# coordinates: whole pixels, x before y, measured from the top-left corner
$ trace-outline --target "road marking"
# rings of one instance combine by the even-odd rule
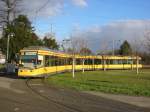
[[[44,84],[42,84],[29,84],[32,86],[40,86]]]
[[[18,89],[12,88],[11,88],[10,84],[12,84],[10,82],[0,81],[0,87],[3,88],[8,89],[16,93],[22,94],[26,92]]]
[[[44,90],[39,90],[40,93],[44,93]]]
[[[150,108],[150,98],[146,97],[138,96],[132,96],[122,95],[108,94],[100,92],[85,91],[84,93],[86,93],[98,96],[109,99],[122,102],[134,105],[141,107],[145,107]]]
[[[21,110],[17,107],[13,109],[15,110],[13,111],[17,111]]]

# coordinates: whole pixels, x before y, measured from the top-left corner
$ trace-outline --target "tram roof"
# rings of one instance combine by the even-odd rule
[[[27,50],[32,51],[43,51],[52,52],[50,53],[54,54],[58,56],[67,57],[71,57],[74,55],[67,53],[65,53],[61,51],[52,50],[46,47],[42,46],[28,46],[30,47],[26,47],[21,50],[22,51],[29,51]],[[133,58],[131,59],[136,59],[136,56],[125,56],[117,55],[119,56],[105,55],[91,55],[87,56],[79,55],[75,55],[76,58],[98,58],[113,59],[128,59]],[[140,59],[142,58],[138,56],[139,60]]]
[[[53,50],[43,46],[28,46],[30,47],[26,47],[21,50],[22,51],[38,51],[43,54],[43,53],[46,54],[44,53],[48,54],[52,54],[64,56],[66,57],[67,56],[71,56],[71,54],[62,52],[63,51],[59,51]]]
[[[45,50],[49,51],[50,49],[46,47],[42,46],[31,46],[23,48],[23,50]]]

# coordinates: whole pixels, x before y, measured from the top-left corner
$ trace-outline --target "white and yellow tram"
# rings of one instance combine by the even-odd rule
[[[81,70],[83,69],[88,70],[113,69],[133,69],[139,67],[137,68],[142,68],[142,65],[138,62],[140,62],[141,58],[137,56],[110,56],[106,55],[100,56],[102,55],[94,56],[85,56],[75,55],[59,52],[51,50],[47,48],[41,47],[29,47],[22,49],[20,52],[20,66],[18,72],[18,76],[21,77],[43,77],[50,74],[55,73],[66,71],[71,71],[73,67],[73,60],[75,60],[75,64],[74,69],[77,70]]]

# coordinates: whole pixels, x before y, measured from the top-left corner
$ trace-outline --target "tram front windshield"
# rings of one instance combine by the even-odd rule
[[[31,69],[36,67],[37,63],[37,55],[24,55],[22,56],[21,57],[21,66],[27,68],[31,68]]]

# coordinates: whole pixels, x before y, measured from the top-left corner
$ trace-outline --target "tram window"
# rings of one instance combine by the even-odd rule
[[[87,65],[88,64],[88,60],[86,58],[84,64]]]
[[[65,58],[65,65],[68,65],[68,58]]]
[[[133,61],[133,64],[136,64],[137,62],[137,60],[135,58]]]
[[[123,64],[127,64],[127,60],[123,60]]]
[[[129,61],[128,59],[128,64],[132,64],[133,62],[134,61],[130,59]]]
[[[98,64],[97,63],[95,58],[94,61],[94,65]]]
[[[51,56],[50,59],[50,66],[55,66],[56,64],[55,63],[56,57],[55,56]]]
[[[57,57],[56,59],[55,57],[55,64],[58,66],[62,66],[66,64],[66,59],[65,58],[61,58]]]
[[[89,65],[89,59],[86,60],[86,65]]]
[[[106,62],[106,64],[110,64],[110,60],[107,59]]]
[[[66,60],[67,59],[63,58],[63,65],[66,65]]]
[[[102,60],[98,59],[94,59],[94,64],[98,64],[97,65],[102,63]]]
[[[92,65],[93,63],[92,59],[88,59],[88,65]]]
[[[65,58],[65,65],[68,65],[68,58]]]
[[[49,56],[45,56],[45,67],[49,66]]]
[[[110,59],[110,64],[114,64],[112,59],[111,61]]]
[[[118,64],[118,60],[113,60],[113,64],[116,64],[114,65]]]
[[[142,64],[142,62],[143,61],[139,60],[139,64]]]
[[[106,64],[106,61],[104,60],[102,60],[102,64]]]
[[[66,58],[63,58],[63,65],[66,65]]]
[[[76,65],[81,65],[82,64],[82,60],[80,59],[76,59]]]
[[[102,64],[102,60],[99,60],[99,64]]]
[[[58,57],[56,58],[55,59],[55,63],[56,65],[54,66],[60,66],[60,61]]]
[[[64,65],[64,58],[60,58],[59,60],[59,64],[60,66]]]
[[[38,63],[36,64],[41,65],[42,60],[38,60]]]
[[[63,60],[59,59],[57,61],[57,66],[61,66],[62,65],[62,61]]]
[[[118,60],[118,64],[122,64],[122,60]]]
[[[59,66],[59,58],[58,57],[54,57],[53,66]]]
[[[64,58],[61,58],[60,61],[60,65],[64,65]]]
[[[67,60],[67,64],[70,65],[72,65],[72,58],[68,58]]]

